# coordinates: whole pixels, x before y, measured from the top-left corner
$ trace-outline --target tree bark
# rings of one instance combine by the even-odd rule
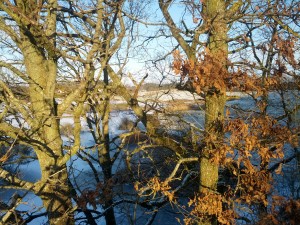
[[[211,161],[211,155],[213,151],[218,151],[218,142],[223,140],[223,136],[222,125],[224,121],[224,112],[226,101],[226,90],[213,87],[209,87],[208,91],[205,94],[205,120],[206,144],[201,153],[200,154],[200,176],[199,189],[200,193],[214,192],[217,191],[217,186],[219,177],[218,174],[218,168],[219,166]],[[209,38],[208,43],[209,53],[213,61],[216,59],[220,63],[226,68],[228,51],[227,40],[228,27],[225,18],[225,1],[221,0],[207,0],[203,10],[203,17],[205,20],[206,24],[209,28]],[[198,224],[216,224],[216,219],[214,216],[209,219]],[[222,74],[220,74],[220,79],[222,79]]]
[[[110,105],[110,93],[109,93],[107,88],[108,84],[108,77],[109,77],[107,68],[104,68],[103,73],[104,71],[104,80],[105,86],[104,91],[105,95],[104,106],[104,111],[102,116],[103,132],[101,139],[101,143],[102,141],[105,145],[99,150],[99,154],[100,164],[101,164],[104,175],[104,182],[109,182],[112,177],[112,166],[113,162],[111,161],[110,152],[110,142],[109,127]],[[113,204],[113,197],[112,192],[108,192],[108,194],[105,198],[104,208],[108,210],[106,212],[105,214],[106,224],[112,225],[116,225],[116,222],[114,212],[114,208],[110,206],[114,205]]]
[[[55,91],[57,74],[57,60],[55,51],[56,13],[50,9],[57,6],[57,0],[50,0],[46,19],[47,27],[44,34],[40,34],[41,31],[32,24],[27,25],[21,22],[19,26],[22,41],[19,45],[23,55],[26,72],[29,78],[29,87],[30,105],[32,113],[32,119],[33,123],[29,124],[34,137],[31,144],[37,155],[40,165],[42,177],[35,186],[35,193],[43,200],[43,204],[48,214],[49,223],[55,225],[65,224],[70,225],[75,223],[72,211],[72,204],[68,182],[68,172],[65,164],[59,164],[59,159],[64,158],[63,145],[60,133],[59,122],[60,121],[57,115],[57,109],[54,95]],[[25,4],[23,12],[26,13],[30,8]],[[47,38],[47,42],[43,44],[43,38]],[[33,6],[37,3],[31,2]]]
[[[51,92],[47,93],[41,83],[38,84],[33,83],[29,85],[30,89],[30,100],[34,114],[34,119],[39,122],[32,126],[32,130],[37,133],[37,143],[33,142],[32,145],[37,155],[40,165],[42,177],[35,189],[38,196],[40,196],[43,201],[44,206],[48,214],[49,224],[75,224],[71,210],[72,212],[72,205],[68,181],[68,172],[65,164],[60,165],[58,162],[64,156],[63,152],[62,141],[59,128],[59,120],[56,115],[57,115],[54,96]],[[51,68],[50,64],[46,67],[44,62],[39,66],[35,63],[35,58],[25,54],[25,61],[29,60],[29,62],[25,63],[28,74],[32,77],[38,76],[37,75],[34,70],[45,71],[43,74],[39,73],[38,75],[44,78],[52,76],[56,76],[56,67],[55,63]],[[49,70],[45,70],[44,67],[49,68]]]
[[[49,223],[52,225],[59,225],[63,224],[70,225],[75,224],[73,212],[72,207],[71,195],[71,191],[68,182],[68,175],[66,166],[56,166],[53,158],[49,158],[48,156],[40,156],[40,153],[39,156],[42,173],[42,178],[35,187],[36,193],[43,201],[43,204],[47,212]]]
[[[212,94],[207,94],[205,100],[206,109],[205,112],[205,128],[206,136],[209,140],[201,154],[200,159],[200,183],[199,188],[200,192],[204,192],[204,190],[209,191],[217,191],[218,175],[218,165],[211,162],[210,159],[210,153],[213,149],[213,151],[218,151],[217,146],[219,141],[223,138],[222,125],[224,118],[224,109],[226,101],[226,97],[224,94],[220,95]],[[215,141],[214,143],[211,143],[211,139]]]

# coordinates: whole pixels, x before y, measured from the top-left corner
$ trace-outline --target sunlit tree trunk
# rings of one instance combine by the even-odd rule
[[[33,139],[31,144],[37,155],[40,165],[42,175],[41,179],[35,186],[35,193],[43,200],[43,204],[48,214],[49,223],[54,225],[69,224],[74,224],[74,219],[72,213],[72,205],[68,183],[68,172],[65,164],[58,163],[63,156],[63,152],[62,141],[59,128],[59,121],[57,113],[57,107],[54,96],[55,92],[57,73],[57,58],[55,50],[56,14],[51,9],[57,7],[57,1],[50,0],[46,19],[47,27],[44,33],[36,27],[32,25],[28,25],[15,15],[17,24],[19,24],[20,34],[22,41],[19,45],[23,55],[26,72],[28,77],[30,104],[32,115],[31,131]],[[22,13],[29,15],[37,6],[35,1],[31,1],[25,2],[17,0],[17,4]],[[43,38],[47,38],[48,42],[43,45]]]
[[[200,154],[200,174],[199,189],[200,193],[215,192],[217,189],[218,177],[218,165],[212,163],[210,159],[211,152],[218,150],[218,143],[223,137],[222,125],[224,118],[224,109],[226,101],[226,91],[225,87],[209,87],[207,91],[205,91],[205,128],[206,136],[205,141],[207,143]],[[220,0],[207,0],[201,1],[203,6],[202,15],[205,29],[208,34],[207,51],[213,62],[216,62],[225,69],[220,71],[226,71],[227,57],[228,53],[227,38],[228,29],[226,13],[226,1]],[[197,56],[197,51],[196,51],[199,41],[200,33],[196,32],[194,37],[190,44],[186,42],[180,32],[168,11],[171,1],[159,0],[159,5],[166,21],[173,36],[177,41],[182,49],[185,53],[189,61],[195,61]],[[238,4],[233,3],[234,7],[230,7],[233,12],[240,2],[239,0]],[[212,222],[211,221],[203,221],[203,224],[209,224]],[[217,79],[222,79],[222,75],[221,73]]]
[[[44,90],[48,88],[47,85],[51,85],[55,86],[55,84],[50,84],[51,81],[44,78],[48,77],[52,78],[56,76],[56,65],[38,60],[38,56],[37,57],[30,53],[24,55],[28,74],[32,74],[32,78],[39,76],[45,80],[45,86],[42,86],[40,82],[30,84],[30,100],[34,114],[34,118],[36,121],[36,126],[33,127],[33,132],[37,132],[39,137],[37,143],[33,143],[34,148],[40,163],[42,177],[40,183],[40,190],[38,190],[38,194],[43,200],[44,205],[48,213],[50,224],[73,224],[72,219],[68,213],[72,208],[72,205],[69,193],[68,180],[68,175],[66,165],[59,165],[57,160],[63,157],[62,141],[60,136],[59,127],[59,121],[56,114],[56,108],[53,94],[53,90],[48,93]],[[44,70],[44,74],[40,72]]]
[[[211,153],[218,150],[218,143],[223,137],[222,125],[224,120],[224,109],[226,101],[226,92],[224,88],[220,89],[216,87],[210,87],[209,89],[205,94],[205,119],[206,145],[200,155],[200,180],[199,187],[200,193],[215,192],[217,189],[217,185],[219,177],[218,174],[218,165],[210,161],[210,157]],[[227,38],[228,27],[225,18],[225,1],[221,0],[207,0],[203,10],[203,15],[209,28],[208,47],[210,56],[214,62],[215,60],[226,68],[227,56],[228,53]],[[211,221],[204,221],[199,224],[214,224],[213,217]],[[220,79],[222,79],[222,74],[220,74]]]
[[[105,83],[104,91],[105,99],[103,105],[104,103],[104,110],[102,115],[103,133],[101,138],[101,142],[105,144],[103,146],[99,151],[99,155],[100,163],[102,167],[104,175],[104,182],[109,182],[112,177],[112,166],[113,162],[111,161],[110,152],[110,144],[109,127],[110,105],[110,94],[108,90],[108,73],[107,68],[104,68],[104,85]],[[105,200],[104,207],[107,211],[105,215],[106,223],[107,224],[111,225],[115,225],[116,223],[114,212],[114,208],[112,207],[113,203],[113,198],[112,194],[107,194],[110,196],[105,196]]]
[[[37,137],[36,143],[32,143],[34,149],[37,155],[40,164],[42,177],[36,187],[36,192],[38,196],[40,196],[47,211],[50,224],[73,224],[74,222],[72,218],[69,214],[72,208],[72,204],[69,193],[67,168],[65,164],[59,164],[59,160],[63,157],[62,141],[59,129],[59,120],[57,117],[56,102],[55,104],[54,93],[57,65],[53,60],[44,60],[40,55],[36,53],[30,42],[23,41],[24,59],[27,72],[33,81],[29,85],[29,89],[31,106],[35,123],[32,126],[32,131]]]

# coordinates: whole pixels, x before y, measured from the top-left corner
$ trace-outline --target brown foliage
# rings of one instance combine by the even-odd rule
[[[225,197],[218,193],[206,192],[208,193],[202,193],[189,201],[189,206],[193,206],[194,208],[191,213],[190,217],[186,218],[185,221],[186,224],[194,224],[192,217],[196,217],[197,218],[201,221],[207,221],[207,219],[211,216],[215,216],[220,224],[226,224],[228,225],[233,223],[234,222],[235,214],[231,206],[233,202]]]
[[[225,58],[223,53],[217,54],[211,54],[208,50],[203,54],[198,55],[198,61],[188,60],[184,60],[180,54],[178,50],[173,53],[174,58],[173,67],[176,74],[180,74],[183,77],[189,76],[188,77],[192,82],[193,86],[198,94],[202,92],[206,91],[211,88],[215,88],[224,93],[226,89],[226,83],[225,81],[230,79],[230,74],[227,72],[226,65],[223,65],[219,59],[219,57]]]
[[[235,214],[234,203],[248,204],[248,206],[256,204],[267,207],[270,203],[268,197],[272,190],[272,173],[281,174],[282,163],[278,163],[275,171],[270,170],[270,165],[275,159],[283,162],[284,156],[284,144],[290,144],[295,147],[298,143],[298,139],[295,132],[266,113],[266,108],[268,104],[266,97],[269,91],[275,88],[282,88],[282,77],[287,69],[282,60],[277,60],[274,66],[272,76],[265,77],[256,75],[253,68],[251,73],[243,71],[239,68],[235,67],[227,60],[225,65],[220,62],[225,60],[218,60],[225,55],[213,53],[212,55],[208,50],[199,55],[197,61],[187,60],[177,51],[173,52],[174,60],[173,65],[175,73],[192,81],[193,86],[197,93],[207,93],[212,89],[220,93],[224,93],[228,90],[237,90],[256,93],[253,96],[256,101],[258,111],[250,115],[248,113],[245,118],[237,118],[231,119],[229,113],[227,118],[222,126],[223,132],[226,134],[224,139],[217,139],[210,135],[205,139],[206,145],[215,146],[215,148],[211,149],[208,156],[213,163],[230,171],[230,182],[225,191],[221,193],[209,192],[202,193],[189,201],[189,206],[193,207],[191,213],[191,217],[186,218],[185,223],[192,224],[194,219],[202,221],[207,221],[212,216],[216,218],[220,224],[232,224],[239,215]],[[273,200],[273,214],[268,215],[268,219],[274,224],[282,224],[278,218],[288,218],[291,224],[295,224],[299,215],[299,202],[294,200],[287,200],[279,209],[280,201]],[[295,39],[285,39],[276,35],[275,40],[275,48],[280,52],[282,59],[289,63],[292,67],[297,67],[297,63],[294,56]]]
[[[191,81],[195,91],[199,94],[204,92],[204,93],[211,89],[218,90],[218,92],[225,93],[225,91],[239,90],[242,91],[256,91],[259,97],[268,86],[262,86],[262,79],[252,73],[250,75],[240,69],[236,69],[230,61],[224,60],[226,62],[225,66],[219,58],[224,58],[224,53],[210,53],[208,49],[203,53],[199,54],[197,61],[190,60],[184,59],[178,50],[173,52],[174,61],[173,62],[173,68],[175,73],[180,75],[183,78],[187,77]],[[267,83],[271,85],[274,84],[275,80],[270,78]]]

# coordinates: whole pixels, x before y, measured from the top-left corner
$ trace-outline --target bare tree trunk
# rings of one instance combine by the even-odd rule
[[[104,94],[105,92],[104,108],[103,117],[102,115],[103,133],[101,138],[101,142],[104,142],[104,146],[100,149],[99,154],[100,163],[102,167],[104,175],[104,182],[107,182],[112,179],[112,163],[110,155],[110,144],[109,127],[110,105],[110,93],[108,93],[107,84],[108,86],[108,72],[106,68],[104,70],[104,77],[105,87]],[[113,198],[112,191],[110,191],[106,197],[105,195],[105,199],[104,208],[107,209],[105,216],[106,222],[106,224],[112,225],[116,225],[116,222],[114,212],[114,208],[112,207],[113,203]]]
[[[217,143],[223,136],[222,129],[222,125],[224,118],[224,109],[226,101],[226,95],[206,94],[206,100],[205,120],[206,134],[207,138],[215,140],[215,143],[208,142],[205,149],[201,154],[200,163],[200,184],[199,188],[202,192],[205,188],[209,191],[216,191],[217,187],[218,177],[218,165],[211,163],[210,158],[208,152],[212,150],[217,150]]]
[[[211,86],[205,94],[205,119],[206,145],[200,155],[200,178],[199,189],[200,193],[214,192],[216,191],[219,177],[218,172],[218,165],[212,162],[211,161],[211,152],[218,151],[218,142],[223,140],[223,136],[222,125],[224,121],[224,109],[226,102],[226,91]],[[208,0],[204,6],[203,15],[206,20],[207,24],[210,28],[209,33],[209,41],[208,45],[210,57],[211,56],[213,63],[216,58],[216,61],[226,68],[228,51],[227,40],[227,34],[228,30],[225,18],[225,1],[221,0]],[[199,224],[215,224],[217,220],[213,217],[205,221],[203,221]],[[222,74],[220,74],[220,79],[222,79]]]
[[[55,165],[54,160],[46,156],[44,157],[40,157],[40,162],[46,162],[53,161],[50,163],[41,163],[41,166],[43,178],[38,184],[36,188],[37,193],[41,198],[48,215],[48,220],[51,225],[58,225],[63,224],[70,225],[75,224],[73,212],[72,208],[71,193],[68,183],[68,175],[66,166],[59,167]]]
[[[42,177],[35,187],[36,193],[43,201],[44,206],[48,214],[49,223],[54,225],[63,224],[75,224],[72,213],[72,204],[68,182],[68,172],[65,164],[59,164],[59,160],[64,157],[59,125],[59,119],[57,113],[57,108],[54,96],[55,92],[57,72],[57,64],[55,54],[49,50],[47,60],[41,53],[27,36],[23,35],[24,40],[21,46],[24,57],[24,62],[26,67],[26,71],[30,79],[29,85],[30,105],[33,116],[31,125],[29,124],[34,135],[31,143],[37,155],[40,165]],[[51,17],[48,21],[55,26],[55,19],[51,23]]]

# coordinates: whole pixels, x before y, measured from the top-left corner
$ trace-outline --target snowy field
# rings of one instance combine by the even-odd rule
[[[174,101],[179,101],[184,100],[188,101],[203,100],[203,97],[200,96],[196,94],[192,94],[191,92],[174,89],[168,89],[170,90],[149,91],[140,91],[138,95],[138,101],[142,102],[151,101],[165,102]],[[226,94],[227,96],[236,97],[244,97],[248,96],[247,94],[240,92],[227,92]],[[115,104],[122,104],[126,103],[124,99],[117,95],[113,97],[112,103]]]

